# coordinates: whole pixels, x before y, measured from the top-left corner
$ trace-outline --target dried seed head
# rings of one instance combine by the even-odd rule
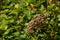
[[[43,26],[45,22],[45,19],[49,16],[51,15],[48,14],[41,14],[33,18],[32,19],[29,23],[25,31],[27,32],[25,33],[30,33],[32,29],[33,32],[33,29],[40,31],[41,31],[41,29]]]

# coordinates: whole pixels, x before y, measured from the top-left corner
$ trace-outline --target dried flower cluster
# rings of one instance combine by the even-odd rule
[[[32,19],[29,23],[25,31],[28,33],[32,33],[30,32],[34,31],[32,32],[37,31],[41,31],[41,29],[43,26],[47,17],[51,15],[48,14],[41,14],[39,15],[34,18],[32,18]]]

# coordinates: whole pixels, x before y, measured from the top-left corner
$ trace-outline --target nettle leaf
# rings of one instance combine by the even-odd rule
[[[47,9],[50,10],[54,9],[55,8],[55,4],[52,4],[48,6]]]
[[[8,3],[12,0],[4,0],[5,5],[6,4],[10,4]]]
[[[4,14],[2,14],[1,16],[0,14],[0,19],[3,20],[4,20],[8,17]]]
[[[45,11],[46,11],[44,6],[42,4],[40,9],[38,9],[42,12],[40,13],[45,13]]]
[[[2,9],[3,5],[1,3],[0,5],[0,9]]]
[[[54,21],[54,19],[51,19],[50,23],[52,24],[56,23]]]
[[[7,27],[8,21],[4,20],[3,19],[0,29],[5,30],[7,30],[8,26]]]
[[[20,1],[21,0],[10,0],[15,3],[16,3]]]
[[[59,18],[60,18],[60,14],[56,17]]]
[[[60,26],[60,23],[58,23],[58,26]]]
[[[17,14],[17,10],[11,10],[12,15],[13,14]]]
[[[13,28],[9,28],[9,30],[8,28],[6,32],[5,30],[5,34],[4,32],[3,36],[9,34],[10,31],[14,29]]]
[[[60,21],[60,19],[57,20]]]
[[[40,34],[37,36],[43,37],[44,35],[45,34]]]
[[[26,0],[29,2],[36,2],[36,0]]]
[[[55,38],[56,40],[60,40],[60,35],[56,35]]]
[[[14,5],[14,3],[9,4],[11,5],[3,6],[3,9],[8,8],[8,9],[12,9]]]
[[[32,37],[31,40],[38,40],[36,38]]]
[[[27,24],[29,23],[25,23],[25,26],[29,25]]]
[[[60,15],[57,16],[58,20],[59,22],[60,20]]]
[[[11,36],[7,36],[6,38],[11,39],[13,38],[12,34]]]
[[[19,36],[19,32],[14,32],[13,35],[15,36]]]
[[[26,37],[25,33],[24,35],[20,35],[21,38],[26,38]]]
[[[14,7],[16,8],[20,7],[19,6],[18,2],[17,5],[16,3]]]

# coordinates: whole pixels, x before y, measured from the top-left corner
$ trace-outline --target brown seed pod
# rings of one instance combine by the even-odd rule
[[[25,31],[27,33],[32,33],[32,32],[34,29],[40,31],[41,31],[41,29],[43,26],[45,22],[45,19],[49,16],[51,15],[48,14],[41,14],[33,18],[32,19],[29,23]]]

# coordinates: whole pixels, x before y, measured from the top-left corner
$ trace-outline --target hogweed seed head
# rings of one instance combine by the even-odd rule
[[[49,14],[41,14],[33,18],[32,19],[29,23],[25,31],[27,33],[32,33],[32,32],[34,29],[40,31],[41,31],[41,29],[43,26],[47,17],[51,15]]]

